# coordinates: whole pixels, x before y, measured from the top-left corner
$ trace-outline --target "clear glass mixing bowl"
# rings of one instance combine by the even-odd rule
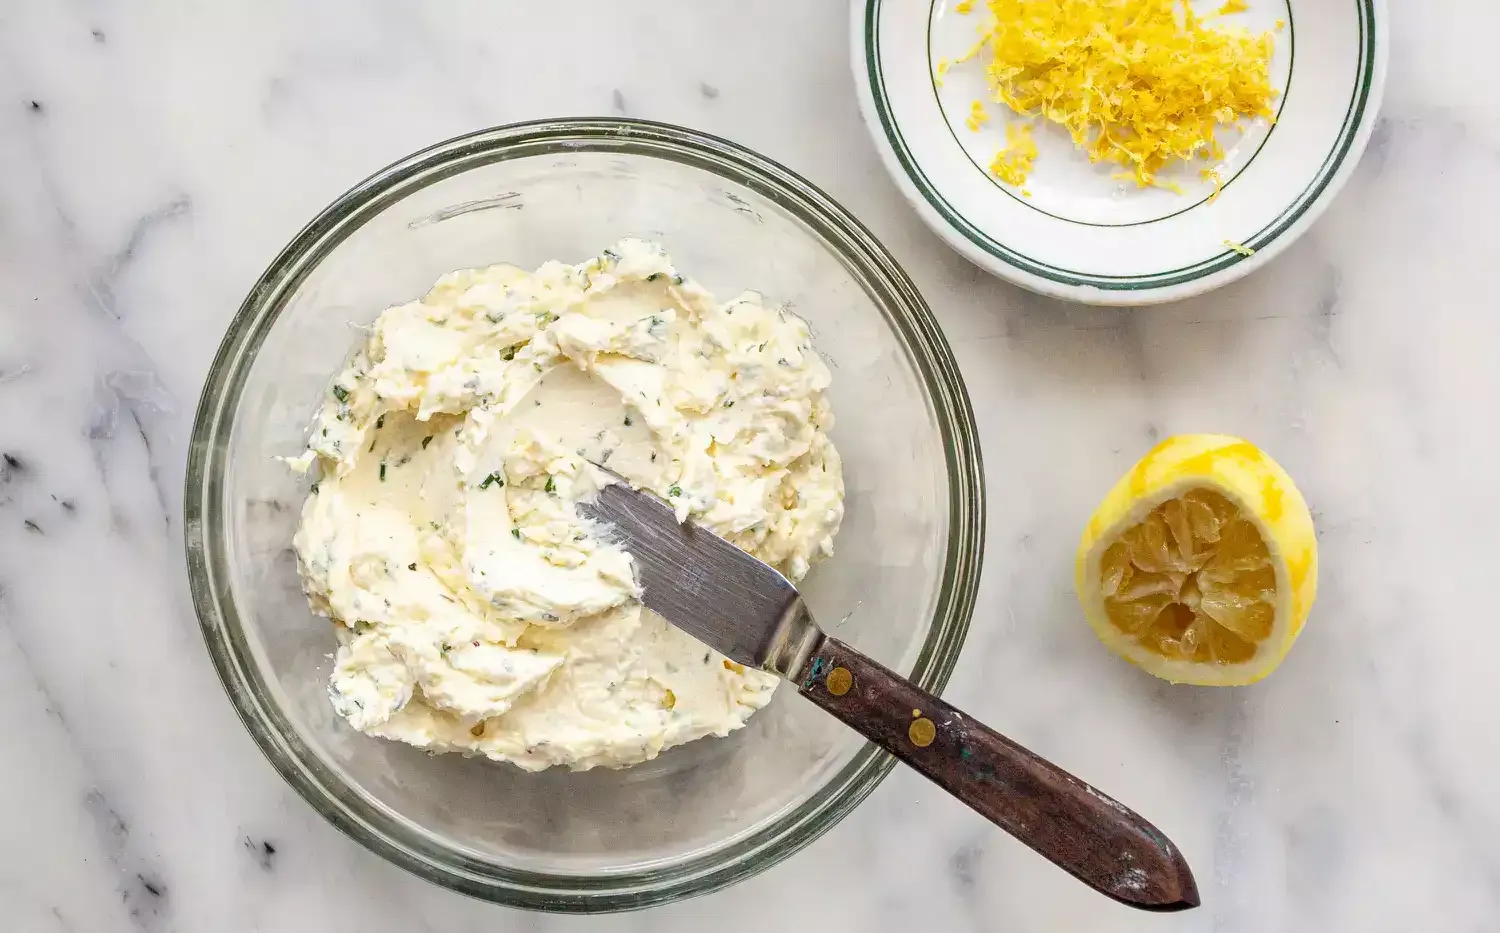
[[[187,551],[193,598],[213,661],[245,725],[280,773],[325,817],[366,846],[429,880],[490,900],[531,908],[584,912],[641,907],[722,887],[770,866],[826,831],[874,788],[894,762],[786,688],[740,732],[679,747],[630,770],[531,774],[485,760],[435,755],[356,733],[334,714],[325,692],[335,640],[328,623],[307,610],[290,544],[306,484],[273,458],[299,451],[308,419],[357,334],[386,307],[419,296],[447,270],[506,261],[531,269],[550,259],[580,261],[625,234],[660,240],[682,268],[720,297],[753,287],[805,317],[833,371],[834,439],[846,463],[847,512],[834,557],[814,569],[803,589],[823,626],[934,692],[944,685],[963,641],[976,593],[984,522],[980,459],[971,410],[953,358],[927,306],[887,252],[843,208],[787,169],[724,140],[670,126],[618,120],[569,120],[513,125],[450,140],[404,159],[357,185],[312,221],[262,274],[232,323],[207,378],[193,433],[185,494]]]

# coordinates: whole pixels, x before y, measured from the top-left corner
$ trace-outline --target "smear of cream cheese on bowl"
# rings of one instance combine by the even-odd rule
[[[804,322],[750,291],[723,304],[677,271],[660,245],[627,238],[580,265],[549,262],[533,272],[502,264],[445,274],[422,299],[385,310],[329,386],[304,454],[288,461],[299,472],[318,467],[293,543],[312,608],[334,620],[340,641],[329,691],[335,709],[359,731],[436,751],[483,755],[529,770],[629,766],[696,738],[727,735],[770,700],[777,678],[733,663],[641,606],[630,556],[576,512],[575,503],[608,481],[592,464],[599,463],[673,503],[680,521],[690,517],[798,581],[831,550],[843,513],[842,462],[826,434],[834,422],[825,393],[831,378]]]

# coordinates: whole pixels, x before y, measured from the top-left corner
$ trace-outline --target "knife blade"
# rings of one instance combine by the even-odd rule
[[[779,572],[694,522],[678,523],[673,507],[652,495],[637,491],[617,477],[590,499],[581,500],[577,507],[584,516],[611,526],[615,541],[632,556],[643,604],[735,662],[785,676],[797,670],[820,633],[795,586]],[[600,468],[610,478],[616,475]]]

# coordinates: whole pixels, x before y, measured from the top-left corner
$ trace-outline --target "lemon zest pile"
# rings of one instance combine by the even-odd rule
[[[1006,183],[1019,186],[1024,182],[1038,153],[1038,149],[1032,137],[1031,126],[1027,124],[1009,123],[1006,127],[1006,146],[997,153],[989,168],[991,172]]]
[[[1226,0],[1216,13],[1221,16],[1244,12],[1249,8],[1246,0]]]
[[[1269,70],[1274,41],[1270,33],[1254,36],[1241,27],[1206,27],[1184,0],[987,0],[992,20],[978,44],[952,64],[962,63],[988,47],[990,59],[985,75],[994,98],[1026,117],[1037,113],[1065,128],[1093,162],[1112,161],[1124,166],[1139,188],[1157,185],[1156,173],[1173,160],[1221,160],[1225,153],[1213,136],[1217,126],[1243,127],[1245,117],[1274,118]],[[1007,130],[1008,146],[996,158],[992,171],[1008,183],[1021,184],[1036,152],[1022,158]]]

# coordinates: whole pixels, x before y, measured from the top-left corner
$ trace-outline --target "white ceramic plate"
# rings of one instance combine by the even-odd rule
[[[1223,18],[1258,33],[1277,26],[1272,74],[1278,119],[1220,132],[1225,158],[1217,167],[1224,183],[1218,197],[1212,199],[1213,184],[1198,177],[1202,162],[1163,171],[1158,178],[1179,184],[1182,194],[1113,179],[1118,165],[1091,165],[1059,126],[1031,120],[1040,153],[1025,187],[1030,197],[992,176],[986,167],[1004,143],[1006,122],[1019,117],[989,99],[980,60],[952,67],[940,82],[933,75],[941,59],[956,59],[972,46],[987,15],[983,0],[967,15],[953,12],[954,0],[857,0],[852,4],[853,62],[864,118],[891,174],[926,222],[960,253],[990,272],[1044,294],[1096,304],[1138,305],[1187,297],[1233,281],[1265,263],[1311,224],[1346,180],[1369,138],[1383,89],[1387,50],[1384,0],[1250,0],[1249,11]],[[975,133],[964,124],[973,100],[983,100],[992,120]],[[1210,14],[1220,4],[1195,7]],[[1228,243],[1255,251],[1246,256]]]

